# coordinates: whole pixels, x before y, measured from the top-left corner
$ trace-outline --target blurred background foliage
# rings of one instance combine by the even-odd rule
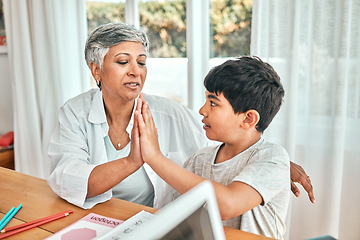
[[[186,0],[158,1],[150,1],[140,2],[139,8],[140,16],[140,24],[149,37],[150,45],[150,57],[160,58],[179,57],[186,57]],[[232,57],[242,55],[250,54],[251,25],[252,9],[252,0],[211,0],[210,7],[210,47],[211,45],[210,54],[211,58],[218,57]],[[88,1],[87,6],[88,30],[90,32],[99,25],[111,22],[125,22],[124,9],[124,3],[111,3]]]

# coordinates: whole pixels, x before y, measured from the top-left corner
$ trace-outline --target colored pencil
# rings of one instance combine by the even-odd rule
[[[0,225],[0,229],[3,229],[6,225],[13,217],[21,208],[22,206],[22,204],[18,204],[20,205],[13,211],[12,212],[8,217],[8,218],[4,220],[2,224]]]
[[[43,218],[44,220],[35,222],[35,223],[28,225],[24,226],[26,227],[17,228],[14,230],[7,232],[3,234],[0,234],[0,239],[2,239],[13,235],[38,226],[67,216],[71,213],[72,213],[72,210],[62,213],[53,215],[49,217]],[[25,224],[20,224],[23,225]],[[39,220],[41,220],[40,218]]]
[[[35,220],[25,223],[15,226],[7,228],[4,229],[0,231],[2,233],[3,233],[15,230],[21,228],[40,222],[50,219],[53,219],[59,216],[63,217],[66,213],[69,214],[73,212],[72,210],[68,210],[68,211],[63,212],[46,217],[39,219]]]
[[[0,227],[3,223],[3,222],[7,221],[6,220],[9,216],[15,209],[15,207],[12,207],[1,220],[0,223]]]

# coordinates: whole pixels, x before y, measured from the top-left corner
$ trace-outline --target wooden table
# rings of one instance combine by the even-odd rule
[[[126,220],[140,211],[143,210],[153,213],[157,211],[156,209],[114,198],[104,203],[98,204],[91,209],[85,210],[75,206],[62,199],[55,194],[47,184],[46,180],[19,173],[12,170],[0,167],[0,218],[12,207],[17,207],[21,202],[23,206],[22,208],[9,223],[6,227],[14,226],[19,224],[48,216],[69,210],[73,210],[73,213],[66,217],[40,226],[6,238],[7,239],[43,239],[49,236],[71,224],[88,214],[92,212],[97,214],[122,220]],[[225,231],[226,239],[239,239],[260,240],[271,239],[262,236],[249,233],[235,229],[225,227]]]

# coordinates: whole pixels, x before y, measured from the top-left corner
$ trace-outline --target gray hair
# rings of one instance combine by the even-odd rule
[[[90,63],[93,62],[99,65],[102,70],[103,61],[105,56],[109,50],[110,47],[117,45],[122,42],[129,41],[134,42],[138,42],[142,44],[147,52],[149,51],[149,42],[147,36],[143,30],[139,29],[127,24],[123,23],[111,23],[102,25],[95,29],[89,36],[85,46],[85,59],[88,66],[90,69]]]

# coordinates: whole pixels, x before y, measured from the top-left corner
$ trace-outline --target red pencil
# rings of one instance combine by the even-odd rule
[[[60,213],[50,216],[36,220],[26,223],[22,224],[12,227],[7,228],[1,231],[1,232],[6,234],[0,234],[0,239],[10,236],[23,231],[36,227],[41,225],[67,216],[74,211],[70,210],[68,210],[68,211]]]

